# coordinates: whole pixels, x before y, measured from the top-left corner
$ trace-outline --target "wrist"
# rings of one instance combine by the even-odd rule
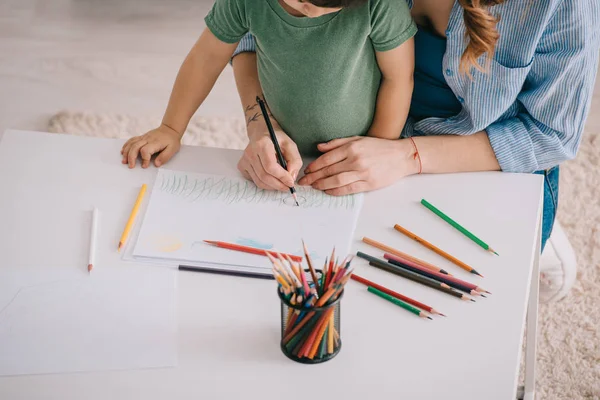
[[[405,139],[401,139],[397,141],[398,143],[400,153],[400,157],[405,168],[407,175],[413,175],[422,173],[422,164],[418,148],[418,141],[415,141],[414,138],[407,138]]]
[[[182,138],[185,131],[185,128],[184,128],[180,130],[176,129],[173,124],[169,124],[164,122],[161,122],[161,127],[167,132],[175,136],[180,140]]]

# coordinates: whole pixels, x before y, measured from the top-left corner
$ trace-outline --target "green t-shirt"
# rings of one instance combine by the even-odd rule
[[[416,26],[412,20],[407,4],[404,0],[370,0],[360,7],[345,8],[338,12],[315,18],[291,16],[281,5],[278,0],[217,0],[205,19],[207,26],[218,39],[227,43],[237,43],[248,31],[255,36],[259,78],[267,102],[274,117],[296,143],[301,153],[307,155],[316,155],[316,144],[338,138],[366,134],[372,122],[381,78],[374,51],[387,51],[398,47],[416,33]]]

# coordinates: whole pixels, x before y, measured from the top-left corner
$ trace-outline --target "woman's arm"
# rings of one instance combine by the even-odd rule
[[[598,25],[600,18],[600,9],[589,1],[562,1],[545,29],[537,46],[533,62],[525,84],[518,98],[522,112],[515,117],[492,124],[487,129],[489,139],[501,166],[502,170],[512,172],[532,172],[552,167],[562,162],[575,157],[590,107],[598,65],[598,58],[600,50],[600,32]]]
[[[298,182],[302,185],[308,185],[332,195],[341,195],[374,190],[387,186],[406,176],[418,173],[421,168],[423,173],[439,173],[500,170],[498,163],[485,132],[481,132],[468,136],[445,136],[413,137],[414,141],[419,153],[421,164],[410,139],[403,139],[392,141],[368,137],[358,137],[339,139],[319,145],[319,150],[325,153],[306,168],[304,177]]]
[[[414,69],[414,40],[411,38],[399,46],[391,50],[383,52],[376,52],[377,62],[382,74],[382,79],[378,93],[375,112],[372,124],[368,132],[369,136],[387,139],[398,139],[406,122],[410,106],[414,83],[413,79]]]
[[[440,136],[430,136],[414,137],[413,139],[418,149],[422,164],[422,173],[446,173],[461,172],[494,171],[500,170],[499,163],[493,150],[486,132],[482,131],[472,135],[464,136],[456,136],[452,135]]]

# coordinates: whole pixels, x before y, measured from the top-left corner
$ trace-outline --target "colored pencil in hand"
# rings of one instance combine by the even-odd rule
[[[261,98],[257,96],[256,100],[260,108],[269,132],[271,140],[272,140],[278,160],[283,169],[287,170],[287,163],[281,151],[277,138],[270,120],[266,106],[264,102]],[[290,187],[290,192],[294,199],[297,206],[300,206],[298,201],[295,186]]]
[[[367,244],[377,248],[385,252],[390,253],[395,255],[412,261],[424,267],[444,274],[451,275],[446,271],[442,269],[415,257],[409,255],[391,247],[384,244],[376,241],[367,237],[363,237],[362,241]]]
[[[430,306],[427,305],[384,287],[366,279],[355,274],[351,274],[351,279],[361,283],[368,287],[372,287],[380,291],[414,306],[420,308],[433,314],[444,316],[446,316]]]
[[[137,215],[145,194],[147,188],[147,184],[143,184],[139,192],[135,203],[127,223],[123,232],[120,240],[118,246],[118,251],[120,251],[125,244],[128,238],[132,228]]]
[[[424,199],[422,199],[420,203],[442,219],[466,236],[478,245],[487,251],[494,254],[500,255],[495,251],[487,244],[454,220],[446,214]]]
[[[394,227],[394,229],[408,237],[416,241],[425,247],[433,251],[443,257],[452,262],[456,265],[469,272],[477,275],[483,277],[483,276],[470,266],[444,251],[420,237],[399,225],[397,223]]]
[[[427,313],[404,302],[377,289],[369,286],[368,291],[394,304],[399,306],[412,313],[422,318],[426,318],[432,321],[432,319]]]
[[[219,241],[204,240],[205,243],[210,244],[216,246],[220,248],[226,249],[253,254],[264,256],[267,256],[267,254],[275,255],[279,252],[276,251],[257,248],[230,243]],[[286,254],[282,255],[286,257],[290,257],[293,261],[302,262],[302,257],[294,255]]]

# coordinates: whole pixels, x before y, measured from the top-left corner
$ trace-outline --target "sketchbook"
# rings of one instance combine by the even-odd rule
[[[290,193],[261,190],[253,183],[242,178],[160,169],[153,187],[150,199],[132,255],[136,260],[193,265],[211,266],[216,268],[263,272],[271,270],[270,262],[265,257],[214,247],[203,241],[210,240],[234,243],[274,251],[303,256],[302,240],[304,239],[315,262],[324,261],[334,247],[342,259],[348,254],[363,200],[363,195],[331,196],[312,188],[296,187],[300,206],[296,205]]]

